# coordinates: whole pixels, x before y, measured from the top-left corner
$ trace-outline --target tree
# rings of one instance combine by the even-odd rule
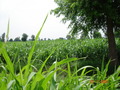
[[[27,41],[28,35],[24,33],[23,32],[21,40],[23,41]]]
[[[89,36],[89,32],[87,31],[82,31],[81,34],[80,39],[89,39],[90,37]]]
[[[35,39],[35,35],[32,35],[31,38],[32,41],[36,40]]]
[[[68,40],[72,38],[72,36],[68,34],[66,37]]]
[[[16,41],[20,41],[20,37],[17,37],[13,40]]]
[[[46,38],[44,38],[44,41],[46,41]]]
[[[100,32],[94,31],[93,34],[93,38],[101,38],[102,37]]]
[[[62,37],[59,37],[59,40],[66,40]]]
[[[5,40],[5,33],[3,33],[1,39],[2,42],[6,41]]]
[[[115,31],[114,32],[116,38],[120,38],[120,30],[117,30]]]
[[[49,37],[48,40],[51,40]]]
[[[2,38],[0,36],[0,41],[2,41]]]
[[[12,42],[14,40],[12,38],[8,41]]]
[[[70,21],[69,27],[71,28],[71,32],[72,34],[77,33],[81,31],[85,31],[86,30],[91,31],[95,29],[98,30],[103,29],[107,34],[109,50],[109,56],[111,60],[115,60],[110,63],[113,65],[117,65],[118,63],[118,57],[116,47],[115,39],[113,31],[120,28],[120,0],[87,0],[55,0],[55,1],[58,5],[58,7],[56,9],[52,10],[53,13],[59,17],[60,15],[64,15],[64,18],[61,20],[65,23],[66,21]]]

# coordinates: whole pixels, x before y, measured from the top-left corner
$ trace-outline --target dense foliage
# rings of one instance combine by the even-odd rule
[[[0,60],[5,60],[6,64],[2,63],[0,63],[0,81],[1,81],[0,85],[0,89],[6,90],[12,90],[10,89],[17,90],[57,90],[55,89],[62,90],[71,90],[69,89],[76,90],[106,90],[115,90],[119,89],[119,84],[120,76],[119,78],[120,70],[120,66],[112,75],[108,76],[108,68],[110,61],[105,67],[104,60],[103,62],[99,59],[105,59],[107,50],[106,40],[104,39],[91,39],[85,40],[63,40],[45,41],[41,41],[37,42],[36,47],[34,47],[35,42],[15,42],[1,43],[0,41],[0,55],[3,55],[3,57],[0,57]],[[84,66],[82,65],[84,67],[79,67],[81,63],[83,63],[82,61],[85,61]],[[87,62],[92,63],[94,65],[96,65],[96,67],[90,66]],[[102,63],[101,67],[100,69],[97,65],[101,63]],[[118,45],[118,49],[120,49],[119,44],[119,40],[117,40]],[[86,57],[87,55],[87,58],[79,58],[82,57]],[[17,68],[19,71],[16,73]],[[77,58],[71,58],[73,57],[79,57]],[[79,62],[80,64],[76,64],[76,62],[78,63]],[[62,58],[66,58],[67,59],[62,59]],[[30,57],[32,57],[31,61]],[[30,60],[31,62],[28,61]],[[63,66],[65,65],[66,67]],[[91,73],[93,74],[88,74]],[[87,76],[90,75],[92,76]]]
[[[69,26],[71,29],[71,33],[74,34],[82,31],[85,37],[86,36],[87,36],[89,31],[90,32],[97,31],[97,33],[100,29],[104,31],[107,33],[109,50],[109,57],[111,60],[115,60],[112,63],[113,66],[119,65],[118,57],[116,47],[115,39],[114,34],[113,32],[116,31],[118,32],[120,29],[120,0],[87,0],[55,0],[55,1],[58,6],[58,7],[53,10],[52,12],[59,17],[59,16],[63,15],[65,17],[61,20],[65,21],[63,22],[70,21],[70,25]]]
[[[97,30],[102,29],[106,30],[107,26],[107,18],[113,19],[112,20],[114,29],[116,29],[120,27],[119,24],[120,24],[119,20],[120,20],[119,14],[120,16],[120,1],[118,0],[91,0],[93,1],[85,0],[55,0],[55,1],[58,6],[58,7],[53,10],[54,14],[59,17],[61,15],[65,16],[64,17],[62,20],[64,21],[62,22],[70,21],[70,26],[72,30],[73,33],[76,33],[83,30],[84,32],[89,31],[93,31],[91,30],[99,31]]]
[[[23,41],[27,41],[27,39],[28,35],[24,33],[23,32],[21,40]]]
[[[86,39],[84,40],[55,40],[41,41],[37,42],[34,53],[33,54],[32,60],[33,64],[37,67],[38,66],[50,55],[53,50],[54,52],[49,59],[49,63],[48,61],[47,64],[50,65],[56,60],[59,61],[63,59],[66,59],[67,57],[71,58],[72,57],[78,57],[76,58],[86,57],[86,59],[79,61],[80,66],[86,65],[101,66],[101,61],[104,60],[109,61],[107,53],[108,51],[107,43],[106,39]],[[27,62],[27,58],[32,45],[33,45],[33,42],[31,41],[27,42],[8,42],[6,47],[8,54],[13,62],[15,63],[16,67],[18,67],[18,63],[20,63],[24,66]],[[119,44],[119,40],[117,40],[118,45]],[[120,48],[119,46],[118,48]],[[0,59],[2,59],[1,57]]]

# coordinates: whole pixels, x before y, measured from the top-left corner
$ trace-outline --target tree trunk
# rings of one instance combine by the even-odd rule
[[[116,46],[115,39],[113,31],[113,23],[112,19],[108,18],[107,19],[107,32],[108,42],[109,52],[109,56],[111,60],[111,63],[109,63],[113,66],[119,65],[118,64],[118,58]]]

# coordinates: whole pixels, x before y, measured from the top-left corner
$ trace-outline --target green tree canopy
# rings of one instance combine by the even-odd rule
[[[106,30],[107,26],[106,23],[107,25],[107,19],[110,18],[111,18],[114,24],[114,28],[120,28],[120,16],[119,18],[120,14],[120,0],[55,0],[55,1],[58,5],[58,7],[56,9],[52,10],[53,13],[59,17],[60,15],[64,15],[64,18],[61,20],[65,23],[66,21],[70,21],[70,23],[69,27],[71,27],[71,33],[76,33],[82,30],[90,31],[94,29],[101,29]]]
[[[20,41],[20,37],[17,37],[13,40],[16,41]]]
[[[101,38],[102,37],[100,32],[94,31],[93,34],[93,38]]]
[[[5,40],[5,33],[3,33],[1,37],[1,41],[4,42]]]
[[[35,39],[35,35],[32,35],[31,38],[32,41],[36,40]]]
[[[72,36],[68,34],[66,37],[68,40],[72,38]]]
[[[27,41],[28,36],[25,32],[24,34],[23,32],[21,40],[23,41]]]
[[[116,38],[120,38],[120,30],[116,30],[115,32],[114,30],[115,36]]]
[[[55,0],[58,6],[56,9],[52,10],[52,12],[59,17],[61,15],[63,15],[65,17],[61,20],[65,23],[66,21],[70,21],[69,28],[70,26],[71,30],[70,33],[74,34],[80,32],[80,31],[87,32],[91,31],[95,29],[97,30],[101,29],[106,33],[107,33],[109,48],[109,53],[110,59],[114,60],[113,64],[116,65],[118,62],[118,58],[116,49],[116,45],[114,36],[113,31],[115,29],[119,29],[120,27],[120,0]]]
[[[14,40],[12,38],[8,41],[12,42]]]

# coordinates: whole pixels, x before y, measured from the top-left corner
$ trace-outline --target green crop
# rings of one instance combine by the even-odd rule
[[[38,41],[34,50],[33,55],[31,59],[32,59],[32,63],[34,63],[34,65],[39,66],[50,54],[53,49],[56,48],[55,52],[53,53],[49,59],[49,62],[47,62],[47,65],[51,65],[56,59],[59,61],[68,57],[70,58],[75,57],[79,58],[84,57],[86,57],[86,59],[81,61],[83,62],[81,63],[80,61],[80,66],[86,65],[87,64],[86,61],[91,65],[95,65],[96,62],[96,66],[101,66],[99,62],[97,64],[97,60],[98,61],[104,60],[102,59],[108,60],[107,56],[107,47],[106,40],[104,39],[99,39],[89,40],[85,39],[87,40],[54,40],[42,41]],[[6,48],[9,55],[12,61],[16,63],[17,63],[19,60],[21,64],[26,65],[27,61],[27,57],[29,53],[29,52],[32,47],[31,47],[33,43],[32,41],[27,41],[29,42],[8,42]]]
[[[38,33],[34,42],[12,42],[3,43],[5,42],[0,42],[0,61],[1,59],[0,68],[0,90],[119,90],[120,85],[119,80],[120,82],[120,66],[115,70],[113,74],[109,75],[107,74],[109,70],[109,66],[110,60],[106,65],[103,61],[107,59],[107,53],[106,55],[107,49],[106,40],[104,39],[84,40],[64,40],[42,41],[38,41],[38,38],[46,20],[48,16],[47,15]],[[101,62],[101,68],[98,67]],[[8,31],[9,33],[9,29],[8,27]],[[91,65],[87,65],[87,64],[91,64]],[[95,66],[91,66],[92,64]]]

